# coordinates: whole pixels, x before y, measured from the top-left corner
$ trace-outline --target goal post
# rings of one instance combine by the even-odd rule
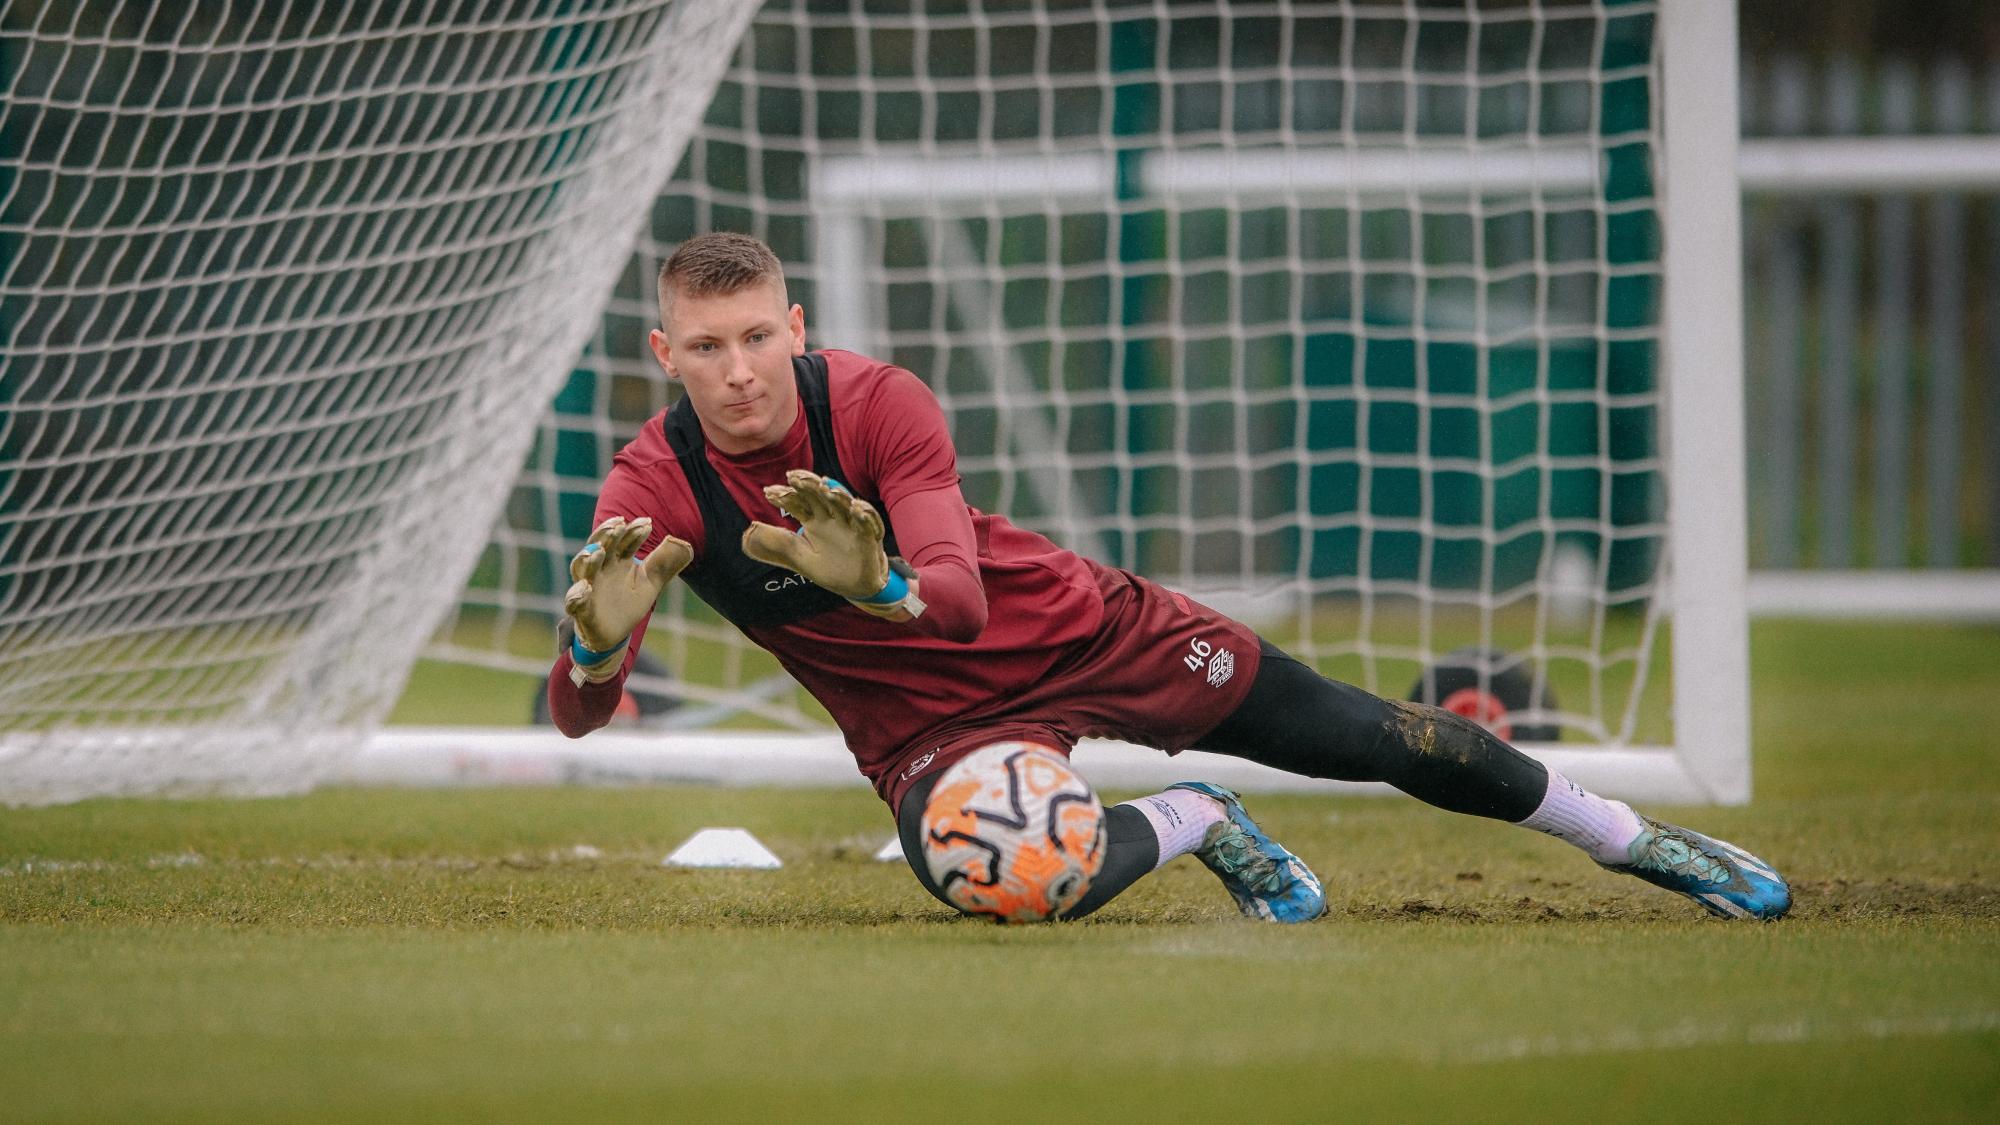
[[[1751,794],[1750,674],[1747,597],[1748,551],[1741,216],[1737,153],[1739,138],[1736,14],[1735,0],[1704,0],[1661,5],[1662,76],[1666,179],[1663,208],[1663,263],[1666,342],[1673,633],[1675,750],[1706,799],[1725,804],[1747,803]]]
[[[673,393],[645,348],[654,268],[680,240],[716,228],[759,234],[783,256],[814,346],[851,347],[909,367],[935,390],[951,424],[967,497],[1077,549],[1213,601],[1327,673],[1393,697],[1469,650],[1498,650],[1529,676],[1532,697],[1514,720],[1546,736],[1528,748],[1594,789],[1650,801],[1744,801],[1749,794],[1737,243],[1734,209],[1733,4],[1603,0],[1419,3],[1056,0],[848,5],[774,0],[702,7],[704,33],[683,37],[652,158],[680,159],[664,189],[590,196],[509,318],[564,304],[566,333],[528,319],[502,375],[475,384],[490,427],[438,461],[492,537],[453,565],[465,586],[392,607],[401,627],[432,632],[431,657],[525,675],[493,709],[526,711],[574,550],[609,458]],[[589,758],[581,776],[727,776],[740,745],[748,781],[769,782],[830,744],[825,717],[774,665],[675,583],[662,600],[634,686],[680,705],[653,722],[659,755],[619,757],[531,732],[375,735],[384,775],[418,778],[443,754],[474,780],[568,776],[559,763]],[[408,665],[363,644],[383,607],[354,602],[328,670],[359,661],[373,688],[308,714],[282,700],[292,741],[331,726],[323,764],[375,729]],[[238,759],[266,788],[325,774],[261,749]],[[74,743],[101,737],[119,721],[66,715],[33,720]],[[158,656],[143,666],[157,698],[197,697]],[[32,535],[40,516],[0,499],[0,523]],[[287,456],[339,458],[329,440],[302,434]],[[375,559],[428,526],[412,507]],[[240,699],[218,701],[224,741],[246,718]],[[1108,775],[1129,782],[1140,760],[1106,750]],[[18,725],[0,734],[11,748],[57,736]],[[618,58],[644,68],[647,49],[623,37]],[[589,269],[556,254],[589,240]],[[320,575],[349,574],[336,552]],[[121,791],[161,787],[155,772]],[[523,404],[555,400],[538,421]]]

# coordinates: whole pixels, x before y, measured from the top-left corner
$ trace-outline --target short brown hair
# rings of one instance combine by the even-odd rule
[[[663,265],[658,276],[658,294],[664,322],[673,295],[678,292],[697,297],[731,294],[767,280],[776,285],[781,296],[786,292],[782,264],[770,247],[755,237],[738,233],[718,232],[698,236],[682,243]]]

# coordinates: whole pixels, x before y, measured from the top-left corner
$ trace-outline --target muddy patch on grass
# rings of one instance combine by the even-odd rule
[[[1511,900],[1491,899],[1459,900],[1408,899],[1396,904],[1380,903],[1336,904],[1331,911],[1333,918],[1366,921],[1393,922],[1478,922],[1516,924],[1525,923],[1570,922],[1607,918],[1627,920],[1644,917],[1664,917],[1674,912],[1667,910],[1627,910],[1590,903],[1557,903],[1525,896]]]
[[[1571,923],[1597,921],[1668,921],[1707,917],[1705,910],[1666,892],[1631,891],[1588,893],[1576,884],[1535,881],[1533,894],[1443,894],[1387,900],[1331,901],[1330,914],[1333,919],[1395,923],[1476,922],[1509,923]],[[1787,920],[1822,922],[1879,921],[1884,919],[1982,921],[2000,920],[2000,885],[1981,881],[1835,880],[1795,882],[1794,906]],[[1459,880],[1463,889],[1478,880]]]
[[[1979,920],[2000,919],[2000,885],[1982,881],[1930,881],[1895,879],[1871,880],[1838,879],[1795,883],[1794,888],[1794,915],[1827,918],[1878,919],[1888,917],[1928,917]]]

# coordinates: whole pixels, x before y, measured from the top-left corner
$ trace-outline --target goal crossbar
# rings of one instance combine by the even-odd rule
[[[552,731],[406,727],[382,730],[331,780],[338,784],[416,786],[691,784],[734,787],[866,788],[839,734],[601,731],[584,740],[569,740]],[[1304,777],[1240,759],[1195,750],[1169,756],[1154,749],[1111,740],[1087,739],[1075,749],[1074,759],[1096,787],[1109,790],[1154,790],[1185,779],[1209,781],[1246,792],[1384,795],[1396,792],[1385,784],[1343,782]],[[1585,787],[1637,801],[1684,804],[1713,802],[1714,794],[1670,747],[1578,748],[1529,744],[1521,749]]]

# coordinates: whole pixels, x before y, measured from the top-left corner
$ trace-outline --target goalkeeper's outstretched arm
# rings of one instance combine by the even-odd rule
[[[660,591],[692,560],[691,545],[673,536],[654,533],[650,519],[627,520],[616,516],[603,520],[571,562],[572,585],[565,595],[565,608],[572,624],[549,685],[550,714],[556,725],[568,737],[578,737],[607,723],[614,711]]]
[[[902,496],[891,508],[904,556],[921,577],[920,590],[928,608],[913,627],[929,637],[968,644],[980,636],[988,620],[988,602],[978,568],[976,540],[967,505],[957,486]]]
[[[750,557],[795,571],[822,587],[849,599],[857,608],[909,626],[922,635],[964,643],[977,639],[986,622],[986,605],[975,562],[974,535],[968,508],[956,487],[904,496],[894,507],[899,541],[909,557],[891,560],[884,552],[884,523],[872,505],[849,494],[843,485],[805,470],[789,471],[786,484],[765,488],[766,498],[801,525],[795,532],[756,520],[745,531],[741,546]]]

